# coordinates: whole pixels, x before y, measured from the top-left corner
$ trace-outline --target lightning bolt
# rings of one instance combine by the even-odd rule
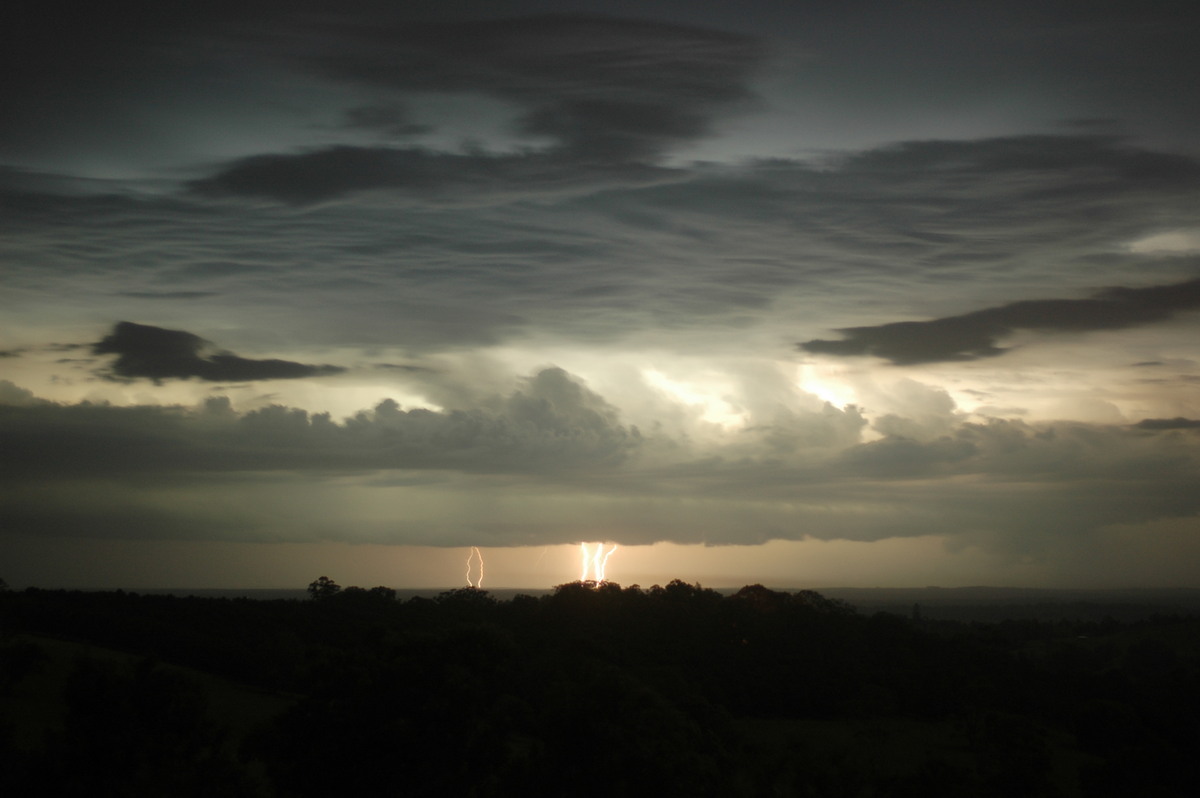
[[[481,588],[484,575],[484,568],[482,555],[478,547],[472,546],[466,564],[466,578],[468,583],[468,587]],[[472,566],[476,558],[478,561],[478,578],[473,580],[472,573],[473,569]]]
[[[617,545],[613,544],[611,548],[605,553],[600,561],[596,570],[596,577],[598,582],[606,581],[605,574],[605,569],[609,558],[617,549]],[[598,544],[598,553],[600,548]]]
[[[617,545],[613,544],[606,552],[603,543],[596,543],[594,551],[589,551],[589,543],[581,543],[581,582],[593,581],[599,583],[605,581],[605,570],[609,558],[617,549]],[[593,576],[589,581],[589,570]]]

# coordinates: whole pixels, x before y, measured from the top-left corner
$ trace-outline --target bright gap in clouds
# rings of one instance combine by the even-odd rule
[[[287,403],[306,408],[317,408],[316,412],[329,412],[335,421],[354,416],[361,411],[369,411],[385,400],[390,399],[396,403],[402,411],[421,409],[438,413],[445,412],[445,408],[417,393],[403,389],[394,384],[379,384],[367,383],[356,385],[334,386],[313,384],[296,386],[297,390],[289,396]]]
[[[728,395],[730,386],[721,379],[709,376],[685,382],[671,378],[656,369],[648,368],[641,371],[643,379],[651,386],[665,393],[678,402],[698,411],[700,420],[720,426],[726,429],[743,427],[748,419],[721,394]]]
[[[802,391],[813,395],[839,409],[858,403],[855,391],[838,377],[837,370],[806,362],[797,367],[797,384]]]
[[[1200,230],[1184,230],[1159,233],[1140,239],[1129,244],[1129,252],[1142,254],[1151,253],[1191,253],[1200,252]]]

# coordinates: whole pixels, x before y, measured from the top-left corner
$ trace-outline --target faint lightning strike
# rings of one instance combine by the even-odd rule
[[[482,555],[478,547],[472,546],[466,564],[466,576],[468,587],[481,588],[484,575],[484,568]],[[473,579],[472,575],[473,571],[473,563],[478,559],[478,577]]]

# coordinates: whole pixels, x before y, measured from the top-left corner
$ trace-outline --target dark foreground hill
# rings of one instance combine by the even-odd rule
[[[1191,795],[1198,776],[1193,754],[1200,732],[1200,619],[1184,613],[1129,622],[1115,619],[966,623],[885,613],[866,614],[813,591],[780,592],[753,585],[729,596],[675,581],[648,589],[572,583],[544,596],[500,600],[468,588],[399,602],[389,589],[322,590],[312,600],[255,600],[33,590],[0,594],[0,777],[12,794],[115,795],[409,796],[610,795],[993,796]]]

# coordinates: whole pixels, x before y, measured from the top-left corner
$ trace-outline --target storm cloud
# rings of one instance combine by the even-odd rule
[[[1168,419],[1145,419],[1139,422],[1135,425],[1137,428],[1149,430],[1200,429],[1200,419],[1191,419],[1180,417]]]
[[[918,322],[896,322],[877,326],[842,328],[843,340],[812,340],[798,344],[802,350],[816,354],[839,356],[877,356],[899,365],[980,359],[1004,354],[1008,350],[998,345],[1003,338],[1019,330],[1029,330],[1045,334],[1116,330],[1163,321],[1180,312],[1200,309],[1200,278],[1176,284],[1138,288],[1117,287],[1105,289],[1089,299],[1030,300],[1018,302],[961,315]]]
[[[63,557],[94,571],[93,557],[38,541],[90,536],[98,563],[110,539],[381,542],[415,546],[542,546],[586,540],[726,544],[787,540],[795,561],[777,562],[778,546],[704,555],[764,564],[772,578],[863,582],[1053,584],[1058,577],[1126,584],[1128,561],[1169,565],[1149,582],[1196,584],[1180,552],[1196,552],[1200,290],[1200,105],[1193,103],[1197,26],[1168,3],[1085,10],[1054,0],[1032,9],[988,1],[947,16],[928,4],[693,4],[642,2],[618,18],[609,2],[499,0],[426,6],[373,0],[205,3],[166,13],[145,0],[120,0],[70,15],[47,3],[0,11],[14,34],[0,79],[6,122],[0,130],[0,317],[1,554],[29,561],[22,583],[54,583]],[[821,574],[806,555],[822,548],[846,558],[838,577]],[[214,560],[185,580],[197,585],[234,578]],[[1096,577],[1086,567],[1104,540],[1119,540]],[[411,548],[411,572],[442,567]],[[258,566],[263,575],[282,573],[272,552]],[[871,557],[889,559],[883,571],[859,570]],[[941,572],[924,556],[944,544]],[[125,586],[159,580],[152,567]]]
[[[216,175],[191,182],[190,189],[198,195],[214,197],[228,196],[265,198],[295,205],[305,205],[340,198],[352,193],[378,191],[455,204],[488,204],[530,197],[587,193],[605,189],[637,187],[682,179],[684,175],[676,170],[636,163],[614,164],[582,164],[557,152],[504,155],[449,153],[410,148],[336,146],[302,153],[254,155],[229,165]]]
[[[211,343],[189,332],[123,321],[117,323],[108,335],[92,345],[92,353],[98,355],[116,354],[108,373],[115,378],[131,379],[142,378],[158,381],[169,379],[197,379],[214,382],[289,379],[331,375],[343,372],[343,368],[330,365],[310,365],[277,359],[253,360],[215,349]]]
[[[13,385],[0,394],[0,431],[5,441],[0,468],[11,497],[2,513],[9,527],[73,535],[90,507],[89,534],[122,535],[119,518],[153,518],[144,535],[171,537],[298,541],[320,537],[347,501],[384,508],[389,543],[460,545],[485,531],[494,545],[569,543],[587,528],[609,527],[623,544],[667,541],[746,544],[805,538],[867,540],[934,534],[1019,553],[1080,545],[1110,524],[1190,517],[1199,511],[1200,440],[1168,429],[1074,423],[958,422],[945,434],[920,441],[896,435],[862,441],[863,420],[855,410],[809,413],[807,425],[825,424],[831,435],[779,445],[771,430],[745,430],[699,445],[655,431],[645,435],[622,419],[620,409],[560,368],[546,368],[521,380],[516,389],[459,410],[406,409],[390,398],[343,419],[279,405],[238,412],[225,397],[212,397],[198,407],[66,405],[43,402]],[[339,534],[350,540],[379,540],[375,521],[362,521]],[[475,502],[506,508],[500,519],[471,510]],[[556,523],[532,530],[522,525],[549,513]],[[423,510],[432,501],[448,515],[437,521]],[[260,496],[248,508],[232,498],[247,492]],[[194,523],[199,507],[215,521],[207,527]],[[314,515],[295,514],[297,501]]]
[[[765,54],[762,44],[753,38],[709,29],[647,21],[584,15],[547,15],[483,21],[383,24],[363,24],[349,15],[331,25],[324,21],[319,27],[292,26],[268,41],[277,54],[341,80],[402,91],[483,92],[515,103],[524,110],[518,124],[522,132],[550,137],[574,156],[608,162],[648,159],[660,155],[666,147],[705,135],[714,112],[726,105],[751,98],[748,79]]]
[[[259,197],[294,204],[321,202],[358,192],[385,190],[432,199],[474,202],[651,185],[684,176],[657,163],[671,147],[707,136],[716,114],[752,98],[747,82],[763,55],[761,45],[752,38],[710,30],[619,18],[562,15],[473,22],[408,23],[364,26],[351,15],[316,29],[297,25],[263,34],[257,45],[285,62],[322,73],[332,78],[406,96],[413,92],[488,95],[520,108],[512,133],[529,141],[519,152],[451,151],[425,148],[340,145],[298,152],[258,154],[228,164],[215,174],[190,183],[201,195]],[[414,121],[399,98],[394,103],[346,109],[347,127],[413,135],[433,130]]]
[[[608,469],[636,453],[643,440],[637,429],[620,424],[617,409],[561,369],[549,367],[523,380],[510,395],[493,397],[481,406],[462,410],[402,409],[394,399],[382,399],[372,408],[337,422],[327,413],[311,413],[298,408],[273,405],[243,413],[235,412],[226,397],[212,397],[197,409],[167,406],[116,407],[86,403],[64,406],[37,400],[30,392],[0,380],[0,411],[6,444],[3,471],[11,477],[46,477],[54,473],[78,476],[185,475],[198,472],[292,471],[309,470],[328,473],[388,469],[445,469],[489,473],[556,473],[566,468]]]

